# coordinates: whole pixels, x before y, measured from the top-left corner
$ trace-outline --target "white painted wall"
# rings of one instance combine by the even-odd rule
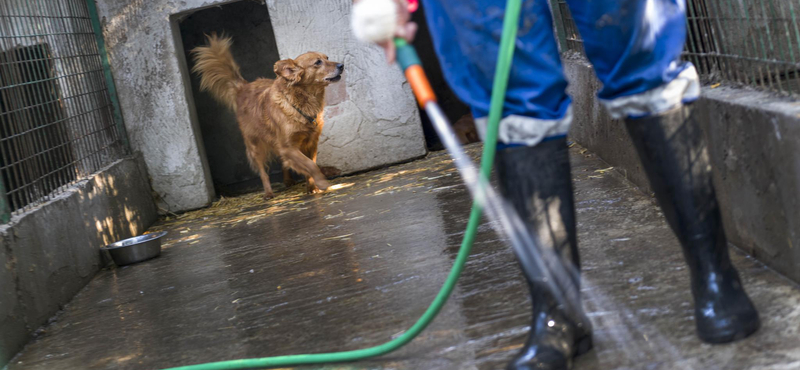
[[[426,154],[424,139],[416,103],[399,68],[388,64],[379,48],[361,43],[354,38],[349,27],[351,0],[268,0],[267,2],[281,58],[291,58],[310,50],[324,52],[332,60],[343,62],[345,66],[345,76],[341,82],[330,86],[327,95],[328,105],[325,116],[326,123],[321,140],[318,163],[322,166],[332,166],[348,173],[406,160]]]

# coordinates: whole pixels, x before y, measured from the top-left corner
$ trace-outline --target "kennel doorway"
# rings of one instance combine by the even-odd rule
[[[188,15],[180,16],[177,20],[186,66],[185,72],[189,77],[197,120],[212,180],[217,194],[227,196],[262,190],[262,185],[258,174],[251,169],[246,157],[244,143],[234,114],[231,110],[216,102],[210,94],[199,91],[199,77],[190,71],[194,65],[190,52],[194,48],[205,44],[205,35],[215,33],[233,37],[232,54],[241,68],[241,74],[248,82],[260,77],[275,78],[273,66],[280,58],[267,7],[263,2],[244,0],[198,10]],[[280,162],[270,163],[270,175],[272,182],[282,181],[282,170]]]
[[[416,12],[412,14],[412,21],[416,22],[419,27],[414,40],[412,44],[417,51],[427,76],[436,95],[438,103],[452,124],[463,116],[470,113],[469,107],[458,99],[445,81],[441,67],[435,53],[433,44],[425,17],[423,5]],[[443,150],[444,148],[430,120],[427,116],[424,110],[420,110],[420,116],[427,148],[430,151],[434,151]]]

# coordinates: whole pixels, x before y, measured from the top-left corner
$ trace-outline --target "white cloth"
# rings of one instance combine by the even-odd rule
[[[503,118],[500,122],[498,134],[498,140],[503,143],[508,144],[520,144],[528,146],[534,146],[546,138],[556,136],[565,135],[568,131],[573,118],[571,105],[563,118],[550,120],[533,118],[523,116],[513,115]],[[476,118],[476,128],[482,140],[485,138],[488,117]]]
[[[612,118],[617,119],[622,119],[630,117],[638,117],[662,113],[676,107],[685,102],[693,101],[698,99],[700,95],[700,84],[698,75],[694,66],[690,66],[683,71],[671,82],[656,88],[634,95],[622,97],[611,100],[601,100],[601,103],[605,106]]]

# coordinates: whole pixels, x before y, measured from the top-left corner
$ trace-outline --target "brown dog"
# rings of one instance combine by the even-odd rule
[[[318,52],[308,52],[294,59],[281,60],[275,63],[274,70],[277,76],[275,80],[261,78],[251,82],[244,81],[230,51],[231,37],[207,36],[208,45],[195,48],[192,52],[196,63],[192,71],[201,75],[201,91],[208,91],[220,102],[235,111],[238,123],[244,139],[248,159],[253,169],[260,174],[266,198],[274,197],[270,184],[267,168],[269,161],[276,156],[281,159],[284,170],[284,181],[291,182],[290,169],[306,176],[308,180],[307,191],[314,192],[326,189],[330,185],[316,164],[317,147],[323,124],[323,111],[325,104],[325,87],[331,83],[339,81],[344,68],[343,64],[329,61],[327,56]]]

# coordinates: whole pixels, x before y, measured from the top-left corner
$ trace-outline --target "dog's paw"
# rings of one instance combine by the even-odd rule
[[[310,194],[316,194],[323,193],[323,190],[321,190],[315,186],[310,186],[308,187],[307,188],[307,193]]]
[[[316,187],[322,190],[323,191],[327,189],[330,185],[330,183],[326,180],[319,180],[315,182]]]
[[[268,192],[264,194],[263,197],[264,200],[269,200],[274,198],[275,197],[274,193],[270,192]]]

